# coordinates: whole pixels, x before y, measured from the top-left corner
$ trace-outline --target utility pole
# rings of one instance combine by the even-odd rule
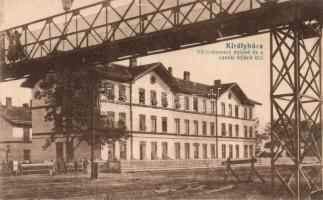
[[[95,66],[91,66],[90,64],[91,87],[91,109],[92,114],[91,119],[92,120],[91,127],[91,159],[91,180],[96,179],[94,167],[95,148],[95,115],[96,103],[95,98],[96,100],[95,94],[96,96],[95,88],[96,90],[95,73]]]

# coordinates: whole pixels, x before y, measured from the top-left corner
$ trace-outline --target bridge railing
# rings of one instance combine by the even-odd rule
[[[64,52],[75,51],[92,46],[135,37],[140,37],[155,32],[163,31],[216,18],[222,15],[230,15],[241,12],[258,8],[266,2],[270,1],[277,2],[276,0],[121,0],[104,1],[94,4],[42,19],[26,24],[8,29],[4,31],[0,32],[0,61],[7,64],[30,60],[47,56],[52,56]]]

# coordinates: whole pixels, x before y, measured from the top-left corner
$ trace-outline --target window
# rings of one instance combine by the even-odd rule
[[[213,137],[215,134],[215,127],[214,122],[210,122],[210,133]]]
[[[175,143],[175,159],[180,159],[180,143]]]
[[[151,160],[157,160],[157,143],[155,142],[151,142]]]
[[[150,91],[151,99],[150,97],[151,103],[152,106],[157,106],[157,102],[158,104],[157,100],[157,96],[156,91],[152,91],[154,90]]]
[[[222,115],[225,115],[225,103],[221,103],[221,107]]]
[[[115,122],[114,124],[115,120],[115,113],[110,111],[108,111],[107,114],[107,126],[110,127],[115,127]]]
[[[229,104],[229,116],[232,117],[232,104]]]
[[[180,119],[175,119],[175,133],[179,134],[180,132]]]
[[[127,100],[125,89],[125,86],[123,85],[119,85],[119,101],[124,102]]]
[[[114,84],[107,82],[102,82],[102,86],[104,90],[105,94],[107,97],[109,101],[114,101],[115,96],[114,93]]]
[[[193,96],[193,110],[197,112],[198,110],[198,98],[195,96]]]
[[[120,141],[120,160],[126,160],[126,151],[127,153],[126,142],[125,141]]]
[[[229,124],[229,137],[232,137],[232,124]]]
[[[139,127],[140,125],[139,130],[141,131],[145,131],[146,129],[146,116],[144,115],[139,115]]]
[[[167,158],[168,160],[168,146],[167,142],[162,142],[162,159],[166,160]]]
[[[198,135],[198,131],[199,133],[198,128],[198,121],[194,120],[193,124],[194,122],[194,134],[197,135]]]
[[[221,127],[222,136],[226,136],[226,127],[224,122],[223,124],[222,122]]]
[[[244,119],[247,119],[247,107],[244,107]]]
[[[167,119],[168,118],[164,117],[162,119],[162,132],[167,132]]]
[[[140,144],[140,160],[145,160],[146,158],[146,143],[141,141]]]
[[[236,158],[239,158],[240,157],[239,152],[239,145],[235,145],[236,154]]]
[[[204,98],[203,103],[203,110],[201,111],[206,112],[206,100]]]
[[[252,109],[253,108],[249,107],[249,119],[252,119],[253,118],[252,113]]]
[[[207,122],[203,121],[202,123],[202,127],[203,133],[202,131],[203,135],[207,135]]]
[[[248,127],[246,126],[244,126],[244,137],[247,138],[248,136]]]
[[[185,143],[185,159],[190,159],[190,144],[189,143]]]
[[[249,153],[251,159],[253,156],[253,145],[250,145],[249,148]]]
[[[214,100],[211,100],[211,113],[214,114],[215,114],[215,108],[216,104]]]
[[[236,137],[239,137],[239,125],[235,125],[235,133]]]
[[[226,158],[226,145],[224,144],[222,144],[222,158]]]
[[[25,142],[29,142],[30,140],[30,129],[28,128],[23,128],[23,137]]]
[[[126,113],[119,113],[119,123],[118,121],[119,125],[126,125]]]
[[[168,106],[167,93],[163,92],[161,94],[161,98],[162,106],[163,108],[167,108]]]
[[[248,145],[244,145],[244,158],[248,158]]]
[[[189,120],[185,120],[185,134],[189,134],[190,130],[189,132]]]
[[[189,110],[189,98],[190,97],[186,96],[184,98],[184,106],[185,110]]]
[[[145,89],[140,88],[139,91],[139,104],[140,104],[144,105],[145,103]]]
[[[194,145],[193,143],[194,153],[194,159],[198,159],[199,157],[199,144],[195,143]]]
[[[157,132],[157,121],[156,116],[151,116],[151,132]]]
[[[239,118],[239,106],[237,105],[235,105],[235,117],[238,118]]]
[[[23,157],[25,161],[30,161],[30,150],[29,149],[25,149],[24,151],[23,149]]]
[[[207,159],[207,144],[203,144],[203,158],[206,159]]]
[[[179,95],[175,95],[174,105],[175,109],[180,109],[181,106],[180,101],[180,96]]]
[[[211,157],[213,160],[216,156],[214,155],[216,154],[215,149],[215,145],[213,144],[211,144]]]
[[[249,128],[249,137],[252,138],[253,136],[253,127],[251,125]]]
[[[229,146],[229,158],[233,158],[233,146],[231,143]]]

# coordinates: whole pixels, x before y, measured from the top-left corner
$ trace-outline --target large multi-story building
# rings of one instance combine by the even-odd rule
[[[6,105],[2,105],[0,102],[0,160],[6,160],[31,161],[31,156],[30,158],[32,146],[31,112],[28,104],[23,104],[23,106],[12,106],[12,100],[9,96],[6,99]]]
[[[172,74],[172,68],[167,69],[160,63],[155,63],[137,66],[136,61],[132,59],[130,67],[114,64],[100,65],[96,66],[105,76],[104,84],[108,89],[107,95],[101,99],[99,108],[102,113],[107,115],[107,120],[112,121],[122,120],[126,123],[127,131],[132,135],[127,140],[104,146],[101,151],[96,152],[96,157],[105,160],[112,158],[123,160],[155,160],[196,159],[237,158],[247,158],[255,155],[255,128],[256,124],[255,117],[255,106],[260,104],[248,98],[237,83],[222,84],[220,80],[215,80],[213,84],[207,85],[191,81],[189,72],[185,71],[183,79],[175,78]],[[51,125],[43,119],[46,109],[41,100],[33,98],[33,136],[36,155],[37,159],[55,159],[55,157],[62,156],[66,149],[63,144],[65,139],[56,140],[56,144],[42,151],[40,147],[51,132]],[[82,142],[75,152],[75,157],[90,157],[90,148],[87,143]]]

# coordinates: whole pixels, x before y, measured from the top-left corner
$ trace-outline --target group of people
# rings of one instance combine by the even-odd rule
[[[16,29],[13,33],[9,31],[6,31],[6,34],[9,42],[8,49],[7,57],[9,61],[22,60],[27,58],[27,55],[22,45],[20,40],[21,34]]]
[[[53,174],[66,174],[68,171],[68,161],[64,158],[58,158],[53,164]],[[77,172],[79,171],[79,167],[81,162],[82,168],[84,173],[87,173],[88,166],[90,162],[89,161],[87,158],[82,158],[84,159],[78,160],[77,158],[73,160],[74,167],[74,171]]]

